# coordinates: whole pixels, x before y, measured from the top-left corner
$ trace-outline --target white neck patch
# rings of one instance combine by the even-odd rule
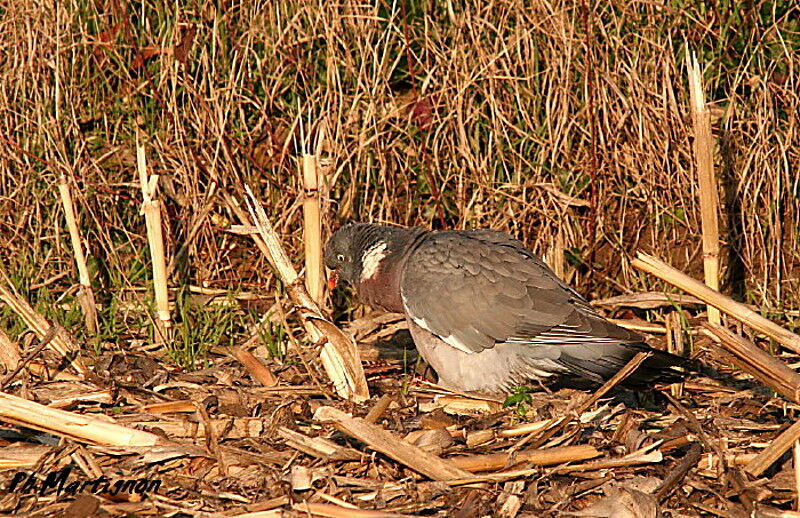
[[[387,247],[387,242],[380,242],[369,249],[363,254],[362,261],[362,270],[360,278],[362,281],[373,278],[375,276],[382,261],[386,256],[385,251]]]

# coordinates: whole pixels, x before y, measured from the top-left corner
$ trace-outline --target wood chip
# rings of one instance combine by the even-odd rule
[[[289,446],[309,455],[326,460],[335,460],[339,461],[350,460],[360,460],[363,456],[363,454],[351,448],[346,448],[324,438],[318,437],[310,437],[298,432],[285,427],[279,427],[276,431],[277,435],[284,439]]]

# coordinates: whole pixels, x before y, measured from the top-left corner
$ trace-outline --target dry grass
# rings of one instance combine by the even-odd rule
[[[155,340],[151,265],[136,164],[136,133],[146,136],[147,174],[159,175],[157,198],[161,201],[175,342],[168,348],[168,362],[193,369],[208,365],[208,349],[217,345],[240,345],[250,325],[271,307],[259,337],[274,356],[299,352],[296,319],[279,301],[284,290],[250,239],[228,232],[229,225],[240,222],[225,196],[241,200],[243,182],[254,187],[296,265],[302,264],[303,191],[297,162],[303,150],[318,155],[324,236],[348,219],[442,228],[491,227],[519,236],[589,298],[644,291],[665,286],[629,266],[637,250],[651,253],[696,278],[702,278],[701,221],[692,140],[685,53],[692,48],[701,62],[716,142],[713,157],[720,186],[723,291],[796,329],[800,290],[800,13],[792,0],[742,4],[729,0],[698,2],[500,0],[493,2],[401,0],[394,2],[126,2],[112,0],[0,1],[0,271],[40,313],[78,337],[86,352],[99,355],[146,348]],[[98,309],[98,333],[88,333],[78,298],[79,278],[58,189],[61,177],[68,178]],[[0,328],[26,347],[33,347],[23,325],[2,305]],[[317,383],[320,369],[302,355],[303,373]]]
[[[319,150],[332,209],[329,227],[347,218],[452,227],[487,226],[512,231],[542,254],[554,247],[559,226],[572,263],[588,262],[616,281],[591,284],[598,295],[642,286],[627,266],[630,252],[639,248],[671,259],[676,267],[695,273],[701,266],[698,198],[693,174],[684,53],[688,43],[705,65],[707,96],[715,105],[714,132],[722,144],[715,155],[724,185],[725,243],[736,259],[724,275],[731,289],[765,308],[797,307],[800,260],[798,190],[798,32],[796,11],[783,12],[790,3],[747,10],[720,5],[721,14],[693,4],[677,9],[636,2],[599,3],[593,10],[587,39],[580,4],[499,2],[484,8],[408,1],[374,8],[366,4],[232,4],[223,9],[207,4],[173,10],[154,4],[71,2],[54,11],[36,3],[9,3],[5,11],[2,90],[2,229],[7,249],[37,264],[31,285],[74,268],[68,256],[53,192],[60,173],[71,175],[79,189],[77,201],[90,254],[132,286],[126,257],[145,248],[134,188],[134,129],[138,123],[149,137],[149,166],[162,177],[172,257],[180,249],[191,280],[228,288],[241,280],[270,285],[263,262],[241,271],[242,243],[225,236],[214,222],[232,217],[219,205],[219,192],[234,191],[244,178],[256,183],[280,220],[279,230],[299,246],[301,216],[296,163],[301,122],[309,151]],[[587,283],[586,267],[569,273],[579,286]]]

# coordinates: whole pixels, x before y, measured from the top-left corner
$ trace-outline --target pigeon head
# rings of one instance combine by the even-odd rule
[[[366,269],[367,274],[378,266],[385,254],[393,228],[375,225],[357,223],[344,226],[334,233],[327,243],[324,254],[326,266],[335,271],[334,276],[339,279],[355,287],[361,280]]]
[[[407,229],[381,225],[354,223],[342,227],[333,234],[326,244],[324,253],[325,265],[334,272],[329,281],[331,288],[336,285],[337,280],[344,281],[358,290],[361,294],[366,285],[382,281],[385,287],[396,284],[398,263],[404,257],[417,236],[424,232],[420,229]],[[381,295],[390,295],[383,289]]]

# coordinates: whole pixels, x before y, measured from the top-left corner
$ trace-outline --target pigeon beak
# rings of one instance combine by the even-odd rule
[[[338,270],[333,270],[330,275],[329,275],[327,284],[328,284],[329,291],[333,291],[336,287],[338,283],[339,277],[339,275]]]

